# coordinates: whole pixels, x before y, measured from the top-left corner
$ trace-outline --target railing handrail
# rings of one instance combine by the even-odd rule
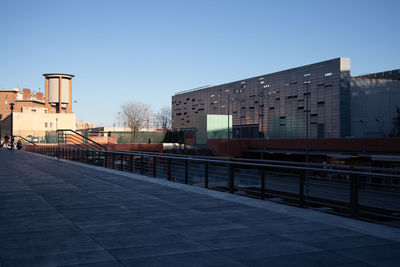
[[[73,133],[85,139],[86,140],[91,142],[101,147],[102,149],[106,150],[108,149],[104,146],[83,135],[71,129],[60,129],[56,130],[57,134],[59,132],[64,132],[68,131]]]
[[[35,146],[36,146],[38,145],[29,140],[21,136],[15,135],[13,135],[13,137],[17,137],[22,139],[26,141]]]
[[[161,158],[170,159],[185,160],[201,162],[205,162],[221,164],[229,164],[236,165],[257,167],[264,168],[281,169],[285,168],[285,169],[301,171],[306,172],[311,172],[334,173],[354,175],[366,175],[376,177],[381,177],[383,176],[393,178],[400,178],[400,175],[381,173],[375,173],[355,171],[343,170],[329,169],[309,167],[303,167],[283,165],[269,164],[253,163],[236,161],[228,160],[208,159],[198,158],[185,158],[173,156],[165,155],[153,155],[146,153],[140,152],[120,151],[108,150],[107,153],[115,154],[119,154],[143,156],[151,156]],[[80,149],[79,147],[72,149]],[[90,150],[95,150],[93,149],[87,149]]]
[[[109,152],[133,153],[137,153],[145,155],[170,156],[176,158],[183,158],[192,159],[196,158],[198,159],[217,160],[221,160],[227,162],[228,160],[242,162],[250,162],[254,163],[254,162],[262,164],[280,164],[286,166],[285,163],[289,166],[294,165],[298,165],[302,166],[307,165],[312,166],[318,168],[318,167],[325,168],[332,168],[351,169],[354,171],[358,170],[371,171],[389,171],[393,172],[400,173],[400,169],[381,168],[373,167],[369,167],[346,165],[332,164],[312,163],[300,162],[288,161],[266,160],[255,159],[237,158],[232,158],[213,156],[190,155],[184,154],[162,153],[158,152],[146,151],[133,150],[129,151],[121,150],[109,150]]]

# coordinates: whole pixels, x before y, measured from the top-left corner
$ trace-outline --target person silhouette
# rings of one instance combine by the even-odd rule
[[[20,138],[17,142],[17,146],[16,144],[18,150],[21,150],[22,146],[22,142]]]

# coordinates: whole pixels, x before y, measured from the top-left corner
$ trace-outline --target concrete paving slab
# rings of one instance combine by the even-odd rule
[[[147,266],[151,267],[168,266],[207,266],[211,267],[213,266],[240,267],[247,266],[242,264],[219,253],[211,251],[203,251],[199,252],[185,253],[180,254],[166,255],[159,256],[143,257],[125,260],[121,261],[127,266]]]
[[[353,260],[328,252],[323,251],[321,252],[316,252],[301,254],[279,256],[244,260],[242,262],[247,265],[256,267],[257,266],[261,267],[270,266],[291,266],[295,267],[302,266],[339,266],[343,264],[349,264],[358,263]]]
[[[166,181],[72,162],[61,161],[31,153],[0,150],[0,161],[5,164],[0,166],[0,244],[0,259],[2,266],[222,266],[264,266],[268,265],[291,266],[343,266],[394,265],[399,262],[400,240],[400,230],[389,227],[326,214],[316,211],[291,207],[278,204]]]

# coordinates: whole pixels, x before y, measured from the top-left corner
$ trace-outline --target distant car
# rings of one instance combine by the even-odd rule
[[[33,137],[32,140],[33,143],[39,143],[39,138],[37,137]]]

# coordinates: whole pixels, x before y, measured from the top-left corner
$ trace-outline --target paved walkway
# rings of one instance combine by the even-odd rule
[[[233,195],[126,173],[57,160],[26,152],[0,150],[0,259],[3,266],[225,266],[400,266],[400,229],[371,224],[331,215]]]

